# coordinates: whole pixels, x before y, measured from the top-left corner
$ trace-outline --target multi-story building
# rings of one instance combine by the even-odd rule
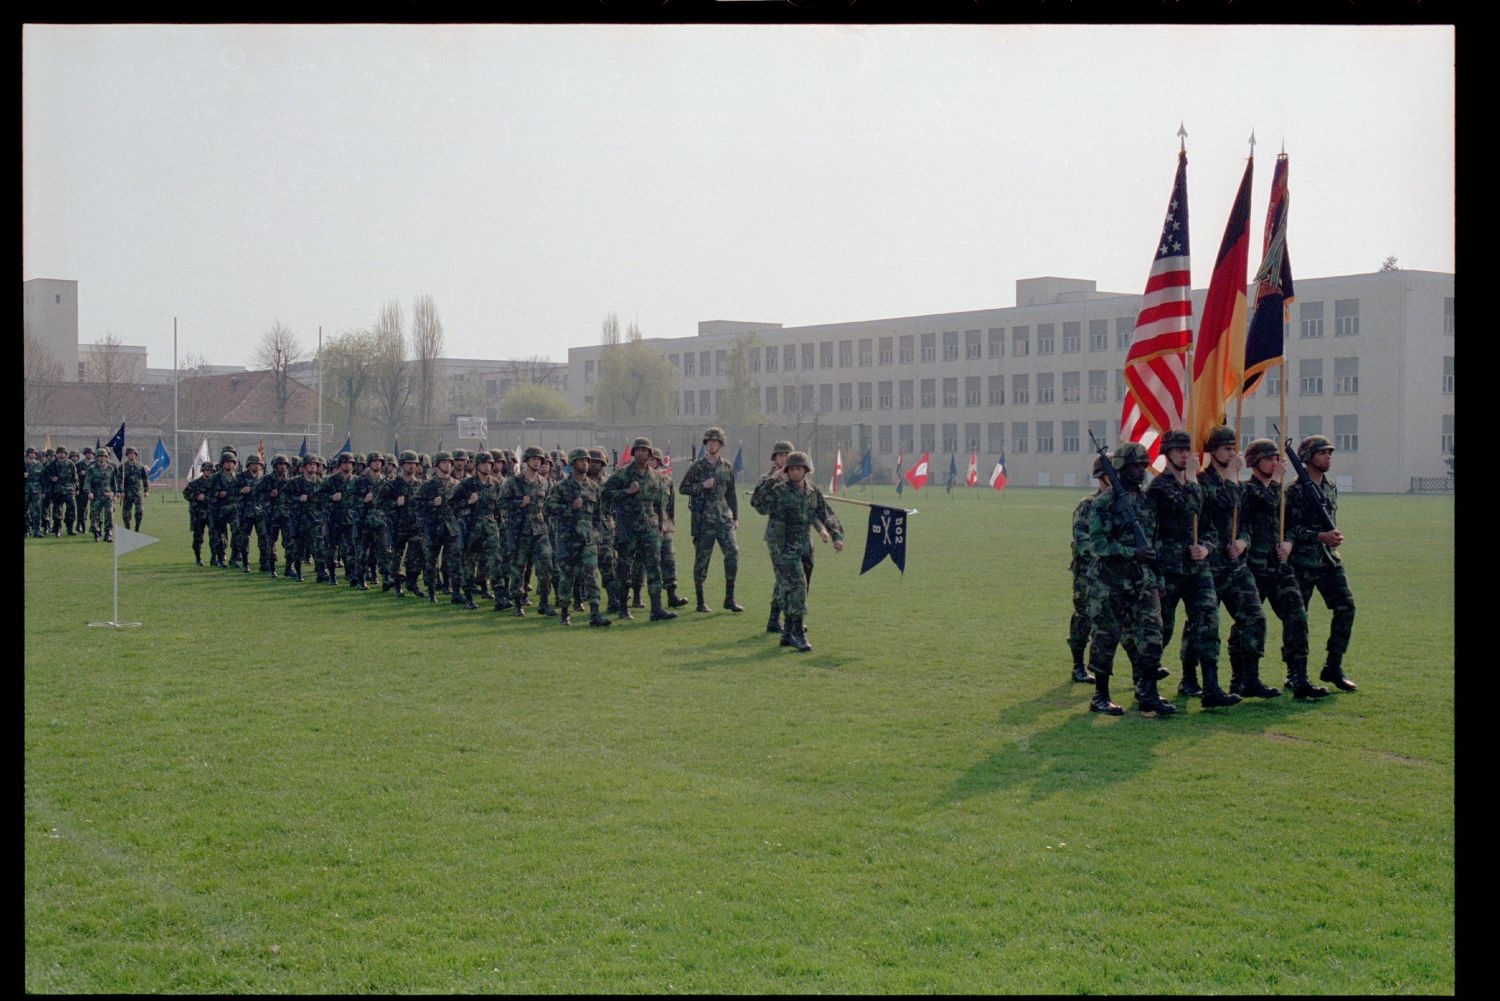
[[[23,280],[23,331],[39,342],[61,366],[64,381],[79,380],[78,309],[78,284],[76,280],[42,279]]]
[[[1011,483],[1078,487],[1089,480],[1089,433],[1111,445],[1117,440],[1124,389],[1122,370],[1141,300],[1137,294],[1099,292],[1093,281],[1050,277],[1018,280],[1015,307],[794,327],[771,323],[703,321],[696,337],[646,339],[644,344],[662,353],[678,376],[673,407],[678,419],[708,420],[716,417],[726,388],[725,363],[738,338],[754,334],[750,370],[769,420],[816,414],[859,428],[852,454],[871,448],[877,465],[893,466],[898,452],[943,456],[980,452],[982,472],[1003,452]],[[1342,490],[1404,493],[1413,477],[1444,477],[1454,437],[1454,275],[1400,270],[1297,280],[1285,332],[1286,423],[1283,438],[1322,432],[1337,444],[1334,472]],[[575,407],[589,413],[604,345],[569,349],[569,394]],[[1269,436],[1278,417],[1278,371],[1243,404],[1243,438]],[[1193,292],[1194,316],[1201,316],[1205,291]]]

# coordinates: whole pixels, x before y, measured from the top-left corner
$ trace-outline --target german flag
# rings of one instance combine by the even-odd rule
[[[1240,389],[1243,377],[1246,324],[1246,280],[1251,189],[1254,163],[1252,155],[1248,160],[1218,253],[1205,303],[1193,360],[1189,426],[1195,453],[1202,450],[1209,430],[1225,421],[1225,404]]]

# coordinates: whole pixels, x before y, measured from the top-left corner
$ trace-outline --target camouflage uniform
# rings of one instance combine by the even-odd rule
[[[86,531],[87,513],[89,498],[86,492],[85,484],[88,470],[92,463],[92,450],[87,450],[75,464],[77,489],[75,522],[74,527],[76,533],[80,534]]]
[[[1156,557],[1148,544],[1157,535],[1156,508],[1131,480],[1137,469],[1142,477],[1147,463],[1146,450],[1135,442],[1119,446],[1112,460],[1126,487],[1124,494],[1111,493],[1089,507],[1089,541],[1095,557],[1095,572],[1090,585],[1088,612],[1091,626],[1089,667],[1095,676],[1096,691],[1090,710],[1117,715],[1120,709],[1108,701],[1108,685],[1116,649],[1127,635],[1126,651],[1131,663],[1136,698],[1142,710],[1168,714],[1176,709],[1159,697],[1156,686],[1163,642],[1160,599],[1160,580],[1152,564]],[[1148,550],[1140,553],[1130,517],[1124,509],[1132,510],[1147,540]]]
[[[826,505],[820,492],[811,479],[813,471],[810,461],[804,453],[794,452],[788,454],[787,467],[801,466],[807,473],[799,485],[790,480],[778,481],[761,491],[756,509],[768,517],[767,536],[771,550],[781,610],[786,614],[781,643],[805,651],[812,649],[806,640],[803,620],[806,614],[807,582],[804,559],[811,551],[810,532],[826,513]],[[841,542],[842,532],[836,523],[829,529],[832,537]]]
[[[1234,540],[1230,536],[1231,520],[1240,506],[1243,489],[1242,484],[1222,477],[1215,466],[1211,466],[1197,477],[1204,498],[1203,523],[1211,526],[1217,544],[1210,548],[1209,562],[1219,600],[1230,614],[1232,621],[1227,644],[1231,667],[1230,694],[1241,694],[1247,672],[1258,680],[1258,664],[1264,653],[1266,621],[1255,577],[1243,554],[1231,560],[1224,549]],[[1185,644],[1182,651],[1183,674],[1189,677],[1197,663],[1189,647]],[[1252,537],[1243,516],[1236,527],[1235,537],[1249,545]]]
[[[26,522],[27,534],[39,538],[45,531],[45,466],[33,452],[26,460]]]
[[[500,502],[501,483],[496,476],[476,473],[458,484],[454,499],[455,507],[467,513],[468,522],[465,531],[465,545],[461,569],[466,607],[474,607],[473,596],[478,585],[486,577],[498,579],[497,565],[500,550],[499,527],[496,517]],[[476,467],[483,464],[489,453],[481,452],[476,456]]]
[[[198,477],[189,480],[183,487],[182,495],[187,502],[192,536],[192,547],[197,565],[202,566],[201,553],[205,530],[208,526],[208,496],[207,489],[212,475],[213,467],[208,463],[203,463]]]
[[[662,477],[645,465],[637,466],[634,457],[631,464],[614,472],[605,483],[602,492],[602,502],[618,509],[616,525],[623,562],[630,563],[640,562],[644,567],[651,600],[651,620],[676,619],[676,613],[661,607],[660,521],[664,507],[665,488]],[[617,603],[622,617],[629,617],[625,593],[630,577],[622,571],[616,578]],[[632,446],[632,456],[649,456],[651,444],[647,438],[637,438]]]
[[[253,495],[255,499],[257,510],[256,532],[259,557],[258,570],[275,578],[277,560],[276,543],[279,536],[282,518],[283,496],[290,481],[287,475],[288,461],[286,455],[273,455],[272,470],[269,474],[263,473],[255,482]]]
[[[260,463],[257,453],[250,453],[247,457],[245,468],[236,475],[234,495],[236,501],[231,548],[231,565],[239,564],[245,573],[249,574],[248,553],[251,532],[259,522],[262,507],[255,486],[262,477],[259,471],[252,471],[252,466],[258,467]]]
[[[1281,621],[1283,639],[1281,651],[1289,679],[1305,673],[1308,652],[1306,611],[1291,564],[1279,559],[1275,551],[1280,538],[1279,511],[1281,500],[1281,485],[1274,480],[1264,483],[1252,478],[1243,485],[1241,521],[1250,534],[1250,545],[1245,557],[1255,577],[1260,600],[1270,602],[1273,611]],[[1247,461],[1254,453],[1253,449],[1262,442],[1256,441],[1247,452]],[[1275,443],[1265,442],[1275,453]],[[1269,691],[1280,694],[1278,689],[1268,687]]]
[[[1319,680],[1330,681],[1347,691],[1357,690],[1357,686],[1343,675],[1342,663],[1351,639],[1355,608],[1338,548],[1318,542],[1317,535],[1326,530],[1312,499],[1307,496],[1305,488],[1299,486],[1289,490],[1287,498],[1287,537],[1295,544],[1289,560],[1295,573],[1304,605],[1309,603],[1315,589],[1332,614],[1329,637],[1326,645],[1327,659]],[[1330,520],[1337,525],[1338,489],[1331,476],[1324,474],[1321,484],[1309,482],[1321,495]],[[1322,435],[1306,438],[1299,447],[1299,454],[1306,463],[1315,451],[1333,450],[1332,444]]]
[[[102,537],[104,541],[112,541],[113,523],[113,494],[118,488],[118,471],[113,465],[104,451],[96,454],[96,460],[89,472],[87,482],[92,497],[89,514],[90,528],[97,542]]]
[[[126,449],[127,457],[120,470],[122,486],[122,525],[127,528],[133,528],[138,531],[141,524],[145,497],[149,496],[150,486],[148,475],[148,469],[141,464],[134,449]],[[133,527],[131,516],[133,511],[134,515]]]
[[[683,607],[689,602],[677,595],[677,575],[675,555],[675,493],[669,470],[657,466],[656,470],[663,480],[663,496],[664,500],[661,533],[660,557],[663,584],[667,597],[667,607]],[[634,582],[637,596],[642,585],[642,574],[638,572]],[[653,459],[659,464],[663,458],[661,451],[653,447]]]
[[[338,470],[325,478],[321,488],[325,497],[327,525],[328,571],[330,583],[336,583],[336,563],[343,562],[346,580],[352,588],[363,582],[360,561],[358,527],[356,520],[356,497],[353,491],[352,455],[341,452],[337,458]],[[342,467],[345,461],[350,461],[351,468],[348,477],[344,475]]]
[[[384,576],[393,581],[397,597],[403,594],[403,584],[407,584],[414,594],[422,596],[417,580],[425,563],[421,518],[416,499],[422,482],[414,476],[407,478],[404,471],[382,485],[382,503],[392,535],[392,547],[385,557]],[[403,468],[416,453],[402,452]]]
[[[48,494],[46,510],[43,519],[43,531],[47,529],[48,515],[50,515],[51,531],[54,536],[60,535],[62,527],[66,525],[68,535],[74,535],[71,507],[71,499],[76,488],[76,469],[64,451],[60,457],[53,458],[44,464],[43,481]]]
[[[1072,520],[1072,536],[1070,569],[1072,578],[1073,612],[1070,621],[1067,643],[1073,658],[1072,681],[1092,683],[1094,679],[1088,672],[1084,665],[1091,628],[1088,616],[1088,586],[1094,563],[1094,556],[1089,546],[1089,512],[1094,502],[1107,492],[1098,491],[1081,499],[1074,509]]]
[[[430,602],[436,603],[438,569],[442,569],[453,603],[461,604],[459,558],[463,545],[462,531],[458,513],[451,502],[457,486],[456,482],[441,470],[441,462],[452,460],[447,452],[434,453],[434,464],[437,474],[423,483],[417,494],[417,503],[423,527],[424,576]]]
[[[586,450],[576,448],[569,457],[584,470],[583,476],[573,476],[559,482],[547,495],[546,510],[549,523],[556,528],[557,556],[560,573],[558,592],[561,624],[570,625],[570,597],[576,592],[590,605],[590,626],[608,626],[611,622],[599,614],[599,591],[594,577],[597,566],[597,548],[594,539],[597,510],[600,502],[600,488],[587,474],[586,461],[588,457]]]
[[[377,460],[384,466],[384,455],[372,452],[367,457],[366,469],[354,478],[351,489],[351,499],[355,511],[357,547],[354,561],[358,569],[358,590],[368,590],[375,572],[384,572],[383,590],[391,587],[388,571],[391,542],[389,527],[385,513],[380,504],[381,489],[384,482],[381,474],[371,468]],[[372,572],[372,565],[378,569]]]
[[[738,564],[738,549],[734,526],[738,518],[738,512],[734,473],[730,464],[721,453],[715,457],[706,452],[689,466],[682,479],[679,492],[690,498],[691,531],[695,552],[693,575],[699,613],[710,611],[704,600],[703,590],[714,546],[718,544],[723,556],[725,579],[725,608],[735,612],[743,611],[733,596]],[[724,445],[724,434],[719,428],[709,428],[703,439],[705,446],[710,440]],[[712,485],[703,486],[711,479]]]
[[[601,501],[596,511],[595,532],[601,587],[604,593],[609,612],[618,612],[616,580],[617,572],[616,527],[613,506],[602,502],[602,490],[606,477],[603,469],[607,464],[605,449],[596,446],[589,449],[590,467],[589,477],[601,488]]]
[[[209,519],[209,541],[212,566],[228,567],[227,552],[230,531],[235,519],[237,507],[237,474],[230,469],[226,469],[226,464],[238,461],[234,454],[227,452],[221,453],[219,465],[207,484],[207,508]]]
[[[326,582],[329,562],[326,529],[326,501],[322,491],[323,478],[320,474],[321,456],[310,454],[304,457],[303,473],[295,478],[288,489],[296,521],[296,557],[293,563],[292,574],[297,581],[302,579],[301,567],[304,562],[312,562],[317,582]]]
[[[548,615],[555,614],[547,600],[551,582],[552,555],[544,508],[549,486],[547,478],[527,467],[505,481],[500,490],[500,504],[506,513],[514,541],[510,575],[516,616],[524,615],[525,591],[525,567],[530,562],[538,581],[538,614]],[[541,450],[533,446],[526,449],[526,456],[540,458]]]

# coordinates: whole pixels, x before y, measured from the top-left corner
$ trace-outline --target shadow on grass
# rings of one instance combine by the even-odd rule
[[[1249,699],[1236,706],[1203,711],[1195,700],[1177,698],[1178,713],[1169,717],[1146,716],[1135,710],[1127,680],[1126,693],[1114,697],[1127,711],[1119,718],[1089,712],[1086,701],[1093,688],[1067,682],[1035,698],[1004,709],[995,720],[999,730],[1013,734],[1003,745],[972,766],[932,805],[942,806],[978,795],[1027,788],[1033,801],[1056,795],[1086,793],[1133,781],[1156,766],[1154,748],[1161,740],[1172,739],[1175,754],[1184,741],[1206,741],[1221,733],[1250,734],[1274,733],[1291,718],[1321,708],[1317,702],[1297,702],[1286,694],[1271,700]],[[1030,731],[1038,719],[1074,702],[1066,698],[1069,692],[1081,694],[1067,719],[1049,728]]]

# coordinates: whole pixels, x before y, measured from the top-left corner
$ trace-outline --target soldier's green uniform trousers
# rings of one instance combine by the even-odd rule
[[[91,531],[95,533],[102,531],[105,538],[111,538],[113,531],[113,503],[101,492],[95,495],[91,501],[89,517]]]
[[[727,521],[713,521],[700,525],[700,519],[696,515],[693,521],[694,563],[693,572],[695,585],[700,587],[705,583],[714,546],[718,545],[723,555],[723,563],[726,580],[732,582],[737,575],[738,559],[738,549],[734,527]]]
[[[251,533],[255,528],[259,515],[259,507],[243,503],[238,509],[233,520],[233,532],[231,546],[231,561],[243,565],[248,565],[248,553]]]
[[[63,527],[72,535],[78,522],[78,508],[76,492],[68,490],[63,499]]]
[[[60,533],[63,528],[67,528],[69,534],[72,534],[73,516],[73,495],[71,491],[64,490],[60,492],[53,492],[49,502],[50,525],[53,532]]]
[[[1091,627],[1088,612],[1089,590],[1088,583],[1092,568],[1091,564],[1080,566],[1075,563],[1072,571],[1073,585],[1073,611],[1070,621],[1067,645],[1075,657],[1075,661],[1081,661],[1086,653],[1091,632]]]
[[[1295,566],[1295,573],[1304,607],[1308,605],[1314,591],[1318,592],[1332,614],[1329,637],[1326,648],[1331,658],[1342,659],[1349,646],[1355,612],[1354,600],[1348,586],[1343,566],[1325,560],[1317,567]]]
[[[372,582],[378,578],[383,585],[390,585],[393,580],[391,567],[393,543],[389,523],[383,518],[377,521],[367,520],[358,533],[364,553],[361,563],[367,581]]]
[[[477,515],[471,519],[465,539],[462,568],[462,575],[467,594],[471,593],[485,577],[498,582],[499,578],[500,539],[498,525],[493,517]]]
[[[278,535],[279,519],[274,510],[273,505],[269,504],[262,507],[255,518],[255,527],[259,559],[258,564],[261,572],[274,571],[277,559],[276,544]]]
[[[424,539],[421,529],[416,526],[399,526],[394,536],[391,547],[386,557],[386,571],[392,580],[405,582],[409,585],[417,585],[425,565]]]
[[[1138,687],[1147,673],[1154,680],[1159,665],[1163,643],[1160,594],[1146,579],[1129,580],[1114,576],[1097,575],[1090,581],[1088,614],[1091,625],[1089,669],[1096,675],[1111,676],[1116,648],[1123,644],[1132,666],[1132,680]]]
[[[27,523],[29,534],[38,535],[45,531],[45,506],[44,495],[41,489],[37,488],[27,498]]]
[[[136,491],[125,491],[122,496],[122,525],[127,528],[139,528],[143,512],[143,493]],[[132,511],[134,515],[134,520],[132,523]]]
[[[546,532],[530,534],[523,525],[516,535],[516,549],[512,565],[514,572],[512,597],[519,604],[525,601],[524,567],[529,563],[538,581],[538,593],[544,598],[551,587],[553,558],[550,540]]]
[[[429,593],[436,594],[437,570],[441,569],[451,595],[457,598],[461,592],[460,560],[463,546],[462,532],[454,534],[446,527],[440,524],[424,529],[422,546],[424,557],[423,579]]]
[[[559,567],[559,604],[566,596],[578,595],[580,600],[587,603],[596,603],[601,599],[596,579],[598,564],[596,544],[591,540],[586,540],[569,531],[559,531],[557,559]]]
[[[1232,619],[1227,646],[1232,663],[1258,663],[1264,653],[1266,629],[1266,619],[1255,575],[1242,558],[1213,567],[1214,591]],[[1195,668],[1200,661],[1189,644],[1183,643],[1181,651],[1181,660],[1185,672],[1189,665]]]
[[[212,558],[215,562],[225,563],[229,541],[230,527],[235,517],[233,505],[221,506],[210,493],[207,503],[208,515],[209,544]]]
[[[1262,601],[1269,601],[1282,626],[1283,639],[1281,651],[1284,663],[1290,668],[1300,661],[1304,666],[1308,655],[1308,629],[1306,607],[1293,569],[1289,563],[1279,561],[1264,569],[1253,568],[1259,595]]]
[[[1213,575],[1207,561],[1195,561],[1189,573],[1162,573],[1163,589],[1160,601],[1162,620],[1162,649],[1170,643],[1175,627],[1176,608],[1180,602],[1184,607],[1185,623],[1182,644],[1182,659],[1187,662],[1190,650],[1195,663],[1218,663],[1220,647],[1218,613],[1219,600],[1215,590]]]
[[[799,532],[791,532],[792,537],[771,545],[771,554],[775,579],[775,600],[783,614],[797,618],[805,617],[807,606],[807,590],[808,580],[805,565],[806,550],[810,549],[805,527]]]
[[[190,501],[190,527],[192,535],[192,548],[196,559],[201,560],[201,554],[205,533],[209,526],[209,520],[206,502],[198,502]]]

